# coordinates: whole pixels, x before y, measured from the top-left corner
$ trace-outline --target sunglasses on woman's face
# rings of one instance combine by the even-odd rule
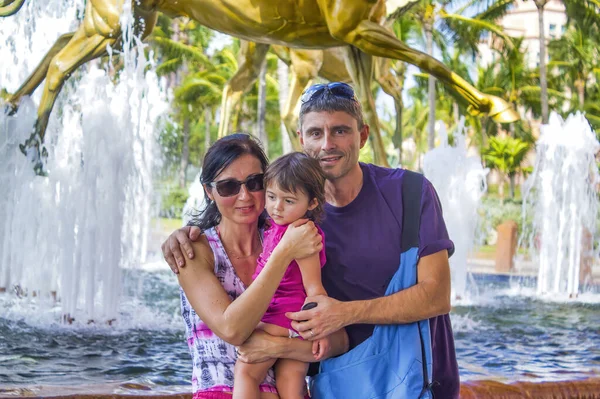
[[[345,83],[341,82],[334,82],[327,84],[316,84],[311,86],[304,91],[301,97],[301,104],[320,98],[324,93],[329,92],[334,96],[353,100],[357,101],[354,91],[351,86]]]
[[[223,197],[228,197],[236,195],[239,193],[242,185],[245,185],[248,191],[253,192],[257,192],[263,190],[264,186],[263,182],[264,174],[255,174],[248,177],[243,181],[240,181],[236,179],[226,179],[209,183],[208,185],[215,188],[218,194]]]

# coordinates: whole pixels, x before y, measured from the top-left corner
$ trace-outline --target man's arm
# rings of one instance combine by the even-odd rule
[[[361,323],[374,324],[404,324],[426,319],[448,313],[451,308],[451,292],[450,273],[447,249],[422,258],[418,265],[418,284],[395,294],[367,301],[356,301],[353,305],[351,315],[351,324]]]
[[[161,248],[164,257],[172,271],[177,274],[179,273],[179,268],[185,267],[185,258],[183,254],[185,252],[189,259],[193,259],[195,255],[192,246],[192,241],[197,241],[201,235],[201,230],[196,226],[185,226],[173,232],[161,246]]]
[[[310,310],[291,313],[286,313],[287,317],[293,320],[292,327],[297,330],[304,339],[313,340],[322,338],[346,326],[353,324],[404,324],[426,319],[448,313],[451,307],[450,298],[450,272],[447,250],[443,250],[421,258],[418,264],[418,283],[411,287],[391,295],[369,300],[342,302],[328,297],[322,296],[307,298],[307,302],[317,302],[318,306]],[[309,333],[312,328],[313,334]]]
[[[260,330],[255,330],[253,334],[248,338],[244,344],[239,347],[239,359],[247,363],[256,363],[265,361],[274,358],[285,358],[292,359],[304,362],[316,362],[315,355],[312,350],[312,343],[301,339],[272,336],[265,332]],[[344,330],[340,330],[335,332],[325,339],[329,341],[329,347],[323,351],[323,356],[318,360],[323,360],[328,358],[337,356],[348,351],[349,345],[348,336]]]

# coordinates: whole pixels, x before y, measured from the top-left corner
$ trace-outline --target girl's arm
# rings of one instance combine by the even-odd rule
[[[250,336],[264,314],[280,282],[289,263],[296,257],[306,256],[321,249],[320,237],[312,223],[293,228],[289,227],[281,241],[275,248],[262,271],[253,283],[235,301],[231,300],[214,273],[214,256],[206,238],[192,244],[194,251],[198,256],[193,259],[186,258],[186,264],[190,267],[182,268],[178,276],[179,282],[191,305],[199,316],[215,334],[230,344],[239,346]]]
[[[322,284],[321,275],[321,267],[319,253],[316,253],[306,258],[296,260],[300,269],[305,290],[308,297],[320,295],[327,295],[327,294]]]
[[[322,284],[321,273],[320,254],[316,253],[308,258],[297,260],[302,276],[304,287],[308,297],[327,294]],[[321,361],[330,351],[330,340],[326,339],[312,341],[312,353],[315,361]]]

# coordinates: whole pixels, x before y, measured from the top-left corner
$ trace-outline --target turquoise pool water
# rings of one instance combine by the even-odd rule
[[[183,324],[179,316],[178,286],[175,277],[167,271],[129,271],[125,273],[121,317],[115,325],[89,324],[84,320],[76,320],[73,325],[60,325],[58,307],[38,305],[34,299],[20,298],[11,293],[0,294],[0,387],[24,387],[34,385],[75,386],[86,384],[136,383],[168,389],[190,385],[191,363],[184,337]],[[585,294],[575,300],[555,301],[536,299],[529,290],[516,287],[506,278],[477,276],[479,296],[458,301],[451,312],[462,381],[493,377],[504,381],[523,380],[566,380],[600,374],[600,303],[598,294]]]

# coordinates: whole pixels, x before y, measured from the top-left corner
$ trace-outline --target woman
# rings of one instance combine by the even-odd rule
[[[192,379],[194,398],[230,398],[233,387],[234,366],[237,358],[235,346],[241,345],[252,333],[267,309],[288,265],[295,259],[302,259],[322,250],[322,239],[313,223],[302,220],[292,224],[276,247],[259,276],[252,282],[257,259],[262,250],[262,230],[265,197],[262,177],[268,162],[259,144],[247,134],[236,134],[220,139],[206,153],[200,178],[206,192],[207,205],[203,212],[190,223],[200,227],[204,234],[199,241],[193,243],[194,258],[185,260],[187,266],[180,269],[181,300],[182,314],[186,324],[187,339],[193,361],[193,374]],[[274,377],[272,370],[260,386],[261,398],[277,398]]]

